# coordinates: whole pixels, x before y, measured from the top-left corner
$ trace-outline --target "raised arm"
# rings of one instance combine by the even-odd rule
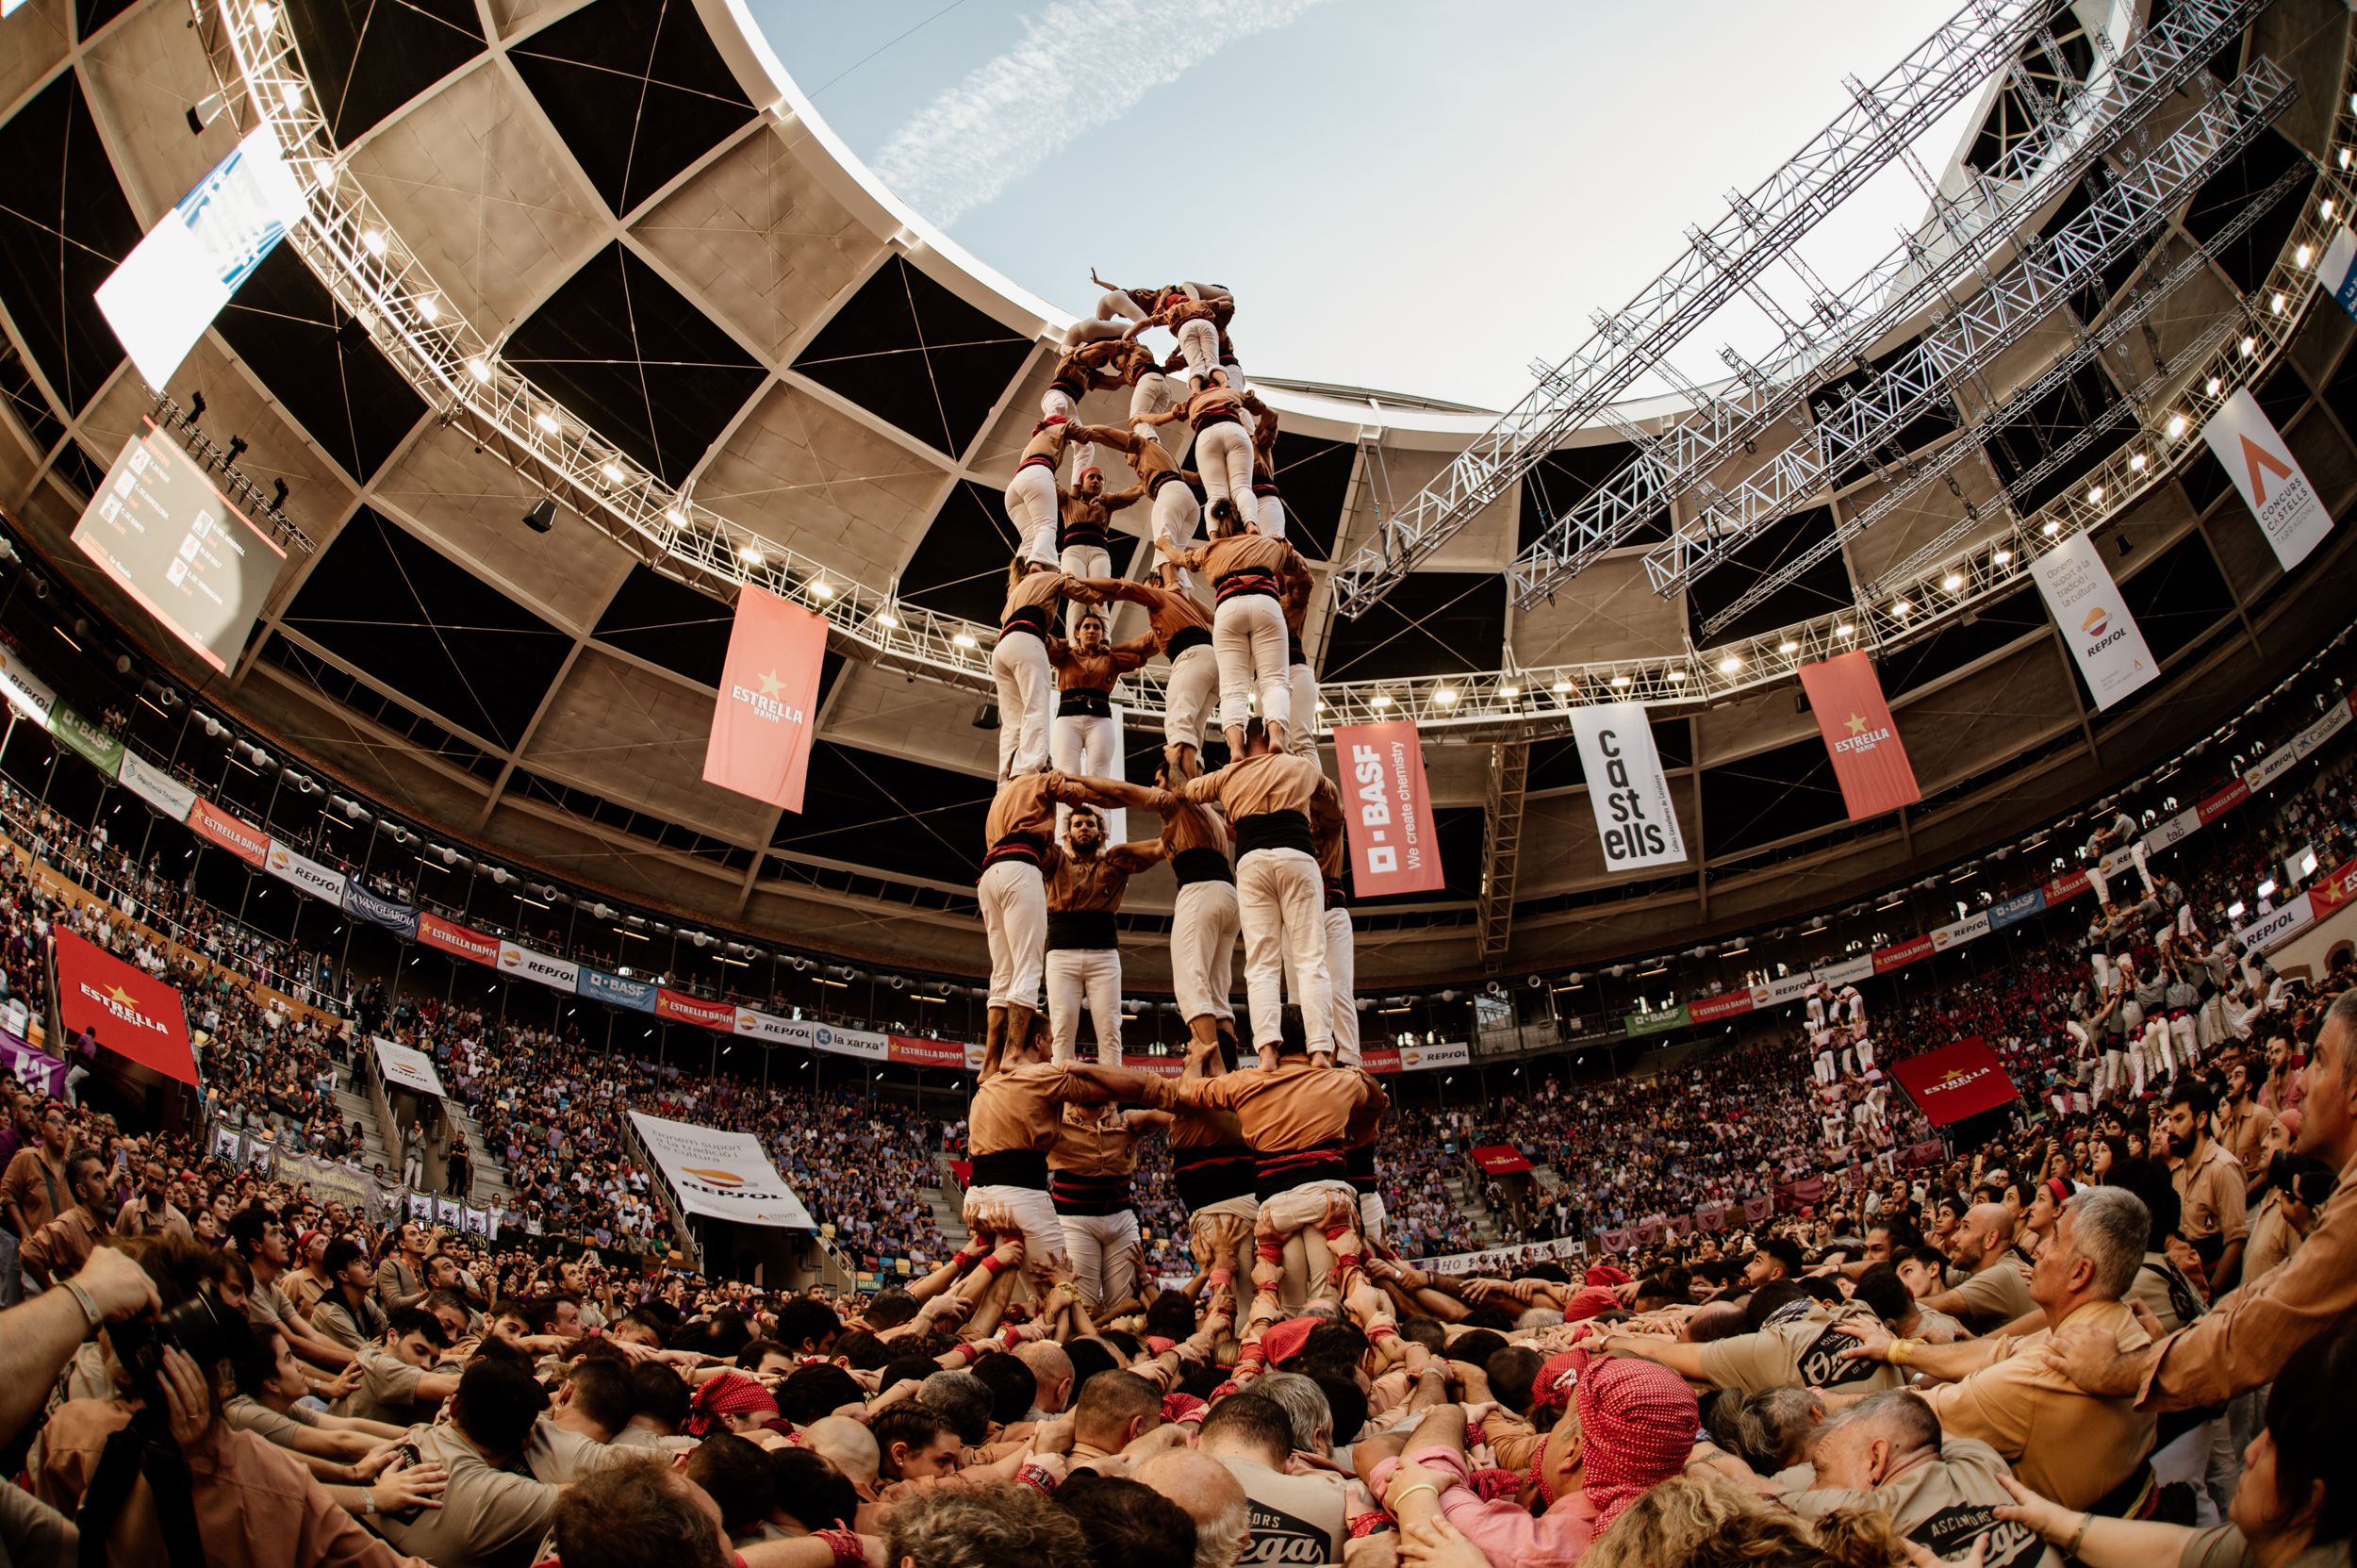
[[[1107,807],[1124,807],[1160,813],[1162,792],[1151,786],[1142,786],[1123,781],[1088,777],[1074,777],[1064,780],[1065,787],[1078,791],[1077,799],[1058,793],[1057,799],[1068,804],[1084,804]]]

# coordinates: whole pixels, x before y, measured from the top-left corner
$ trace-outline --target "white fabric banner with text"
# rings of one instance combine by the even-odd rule
[[[1571,718],[1606,865],[1613,872],[1683,862],[1688,858],[1669,786],[1652,736],[1646,708],[1642,703],[1624,702],[1574,708]]]
[[[2157,677],[2157,663],[2091,536],[2083,533],[2069,537],[2031,563],[2031,572],[2100,709],[2109,709]]]

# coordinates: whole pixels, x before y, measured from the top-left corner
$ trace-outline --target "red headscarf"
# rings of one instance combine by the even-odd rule
[[[1628,1282],[1631,1277],[1617,1266],[1605,1263],[1600,1263],[1588,1267],[1583,1282],[1590,1287],[1612,1287]]]
[[[720,1416],[764,1412],[773,1416],[778,1413],[777,1402],[766,1385],[749,1374],[733,1370],[721,1372],[698,1386],[691,1400],[691,1411],[682,1429],[685,1435],[701,1437],[726,1428]]]
[[[1655,1362],[1608,1357],[1593,1363],[1577,1378],[1575,1397],[1582,1436],[1583,1489],[1597,1511],[1596,1531],[1601,1535],[1629,1504],[1659,1483],[1680,1474],[1691,1452],[1699,1425],[1698,1400],[1682,1378]]]

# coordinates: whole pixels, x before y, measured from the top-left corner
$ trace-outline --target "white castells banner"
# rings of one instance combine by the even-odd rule
[[[317,897],[340,905],[347,883],[346,876],[306,856],[274,837],[270,842],[265,857],[265,869],[273,876]]]
[[[803,1230],[816,1229],[811,1216],[753,1136],[669,1120],[633,1111],[630,1117],[651,1159],[658,1165],[686,1212],[741,1223]]]
[[[2282,437],[2247,388],[2237,388],[2203,428],[2203,437],[2227,471],[2286,572],[2302,561],[2332,529],[2332,520]]]
[[[146,801],[173,821],[185,823],[194,809],[196,793],[161,769],[147,763],[126,750],[118,770],[118,782],[125,788]]]
[[[2072,536],[2032,562],[2031,572],[2100,709],[2111,708],[2157,677],[2157,663],[2091,537],[2084,533]]]
[[[1574,708],[1571,718],[1607,868],[1616,872],[1683,862],[1688,858],[1669,788],[1651,734],[1646,707],[1641,703],[1626,702]]]
[[[383,1037],[371,1037],[384,1079],[387,1085],[402,1087],[440,1098],[445,1092],[432,1059],[415,1048]]]
[[[500,944],[498,965],[500,971],[510,978],[528,980],[569,994],[578,990],[580,966],[577,963],[557,958],[503,940]]]

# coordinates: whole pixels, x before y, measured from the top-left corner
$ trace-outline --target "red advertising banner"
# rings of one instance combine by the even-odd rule
[[[806,772],[815,734],[814,718],[826,643],[827,620],[750,585],[740,591],[702,771],[704,781],[798,814],[801,810]]]
[[[1891,1071],[1933,1125],[1945,1125],[1996,1108],[2018,1098],[2017,1091],[1998,1059],[1979,1036],[1970,1036],[1942,1049],[1896,1061]]]
[[[666,988],[657,988],[655,1013],[659,1019],[693,1025],[724,1032],[733,1032],[737,1010],[734,1003],[709,999]]]
[[[2357,902],[2357,860],[2350,860],[2318,879],[2307,889],[2314,916],[2319,918],[2351,902]]]
[[[1333,732],[1349,853],[1353,896],[1360,898],[1440,890],[1444,883],[1419,735],[1413,721],[1400,720],[1373,725],[1337,726]]]
[[[180,993],[61,926],[54,932],[58,1012],[67,1032],[93,1036],[102,1047],[182,1082],[196,1085],[198,1077]]]
[[[1862,820],[1920,801],[1920,790],[1869,655],[1859,651],[1802,667],[1799,671],[1841,789],[1849,819]]]
[[[2244,780],[2237,778],[2233,782],[2201,800],[2196,807],[2200,821],[2206,826],[2250,799],[2250,787]]]
[[[267,858],[270,842],[268,834],[239,817],[217,807],[200,796],[192,807],[187,825],[200,836],[229,850],[256,867],[264,866]]]
[[[2089,890],[2091,883],[2085,871],[2074,869],[2044,884],[2042,890],[2048,905],[2052,907],[2063,904]]]
[[[1528,1161],[1518,1148],[1509,1145],[1494,1145],[1475,1147],[1470,1153],[1474,1161],[1485,1174],[1499,1175],[1528,1171],[1532,1168]]]
[[[887,1060],[907,1065],[962,1069],[965,1066],[965,1048],[962,1042],[896,1035],[888,1036]],[[1183,1058],[1157,1059],[1137,1059],[1125,1057],[1125,1065],[1134,1065],[1141,1060],[1169,1060],[1183,1067]]]
[[[500,963],[501,946],[498,938],[478,933],[429,913],[420,912],[417,937],[421,944],[453,955],[496,967]]]
[[[1719,994],[1695,999],[1688,1004],[1688,1015],[1690,1022],[1697,1023],[1708,1022],[1747,1013],[1754,1009],[1755,1000],[1751,992],[1747,989]]]
[[[1874,971],[1878,976],[1930,957],[1935,949],[1930,934],[1920,934],[1874,950],[1872,954]]]

